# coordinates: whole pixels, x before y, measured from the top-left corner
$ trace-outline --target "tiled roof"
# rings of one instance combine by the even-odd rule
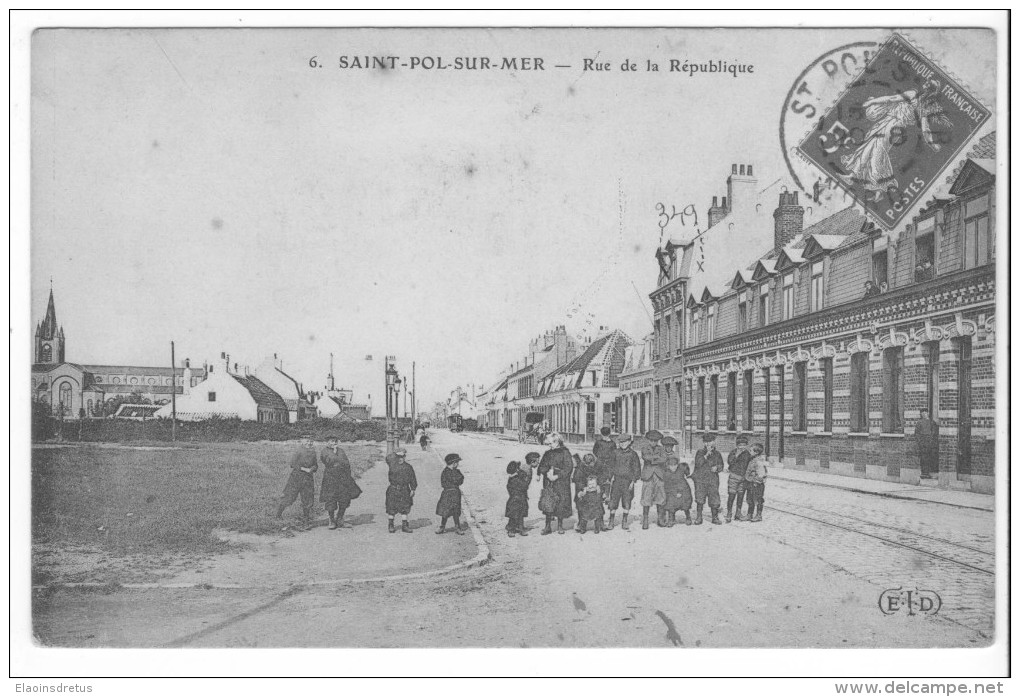
[[[287,410],[287,406],[282,397],[259,379],[251,375],[243,376],[231,374],[231,376],[241,384],[251,395],[258,405],[262,407],[283,410]]]
[[[969,159],[995,159],[996,153],[996,132],[992,131],[979,139],[968,155]]]
[[[628,346],[633,341],[621,330],[614,331],[594,341],[587,349],[574,359],[551,373],[546,377],[550,378],[560,375],[576,373],[581,374],[598,358],[605,359],[604,352],[610,349],[618,340],[624,340]]]

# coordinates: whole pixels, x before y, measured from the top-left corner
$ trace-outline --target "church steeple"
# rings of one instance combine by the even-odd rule
[[[42,322],[37,324],[34,363],[63,363],[65,359],[65,343],[63,330],[57,323],[53,290],[51,284],[46,314]]]

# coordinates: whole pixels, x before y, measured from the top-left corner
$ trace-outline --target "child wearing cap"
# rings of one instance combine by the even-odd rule
[[[668,436],[663,439],[662,443],[665,450],[666,463],[663,478],[663,484],[665,492],[665,502],[664,506],[667,516],[667,527],[673,527],[676,522],[676,513],[680,510],[684,510],[687,526],[692,524],[690,509],[693,501],[691,490],[686,478],[690,476],[690,468],[688,463],[680,461],[672,448],[678,444],[675,438]]]
[[[464,534],[460,524],[462,494],[460,488],[464,481],[464,475],[458,469],[461,458],[457,453],[450,453],[444,458],[446,466],[441,474],[441,482],[442,492],[436,507],[436,515],[441,517],[440,527],[436,530],[436,534],[444,534],[448,519],[452,517],[454,521],[455,531],[459,536]]]
[[[609,504],[610,514],[608,529],[612,530],[615,525],[616,509],[622,505],[623,509],[622,518],[622,530],[628,530],[628,516],[632,501],[635,483],[641,473],[641,463],[638,455],[631,447],[634,438],[628,434],[619,436],[612,460],[612,481],[610,489],[610,500]]]
[[[735,520],[740,521],[745,520],[741,512],[746,489],[746,483],[744,478],[748,464],[752,456],[747,446],[748,440],[747,436],[741,435],[736,437],[736,448],[728,454],[727,459],[729,476],[728,481],[728,488],[726,522],[730,522],[734,519],[733,512],[733,506],[736,501],[736,511]]]
[[[642,529],[647,530],[649,526],[649,512],[652,505],[656,507],[657,526],[662,527],[666,526],[666,514],[664,506],[666,497],[663,482],[665,459],[665,449],[661,443],[664,434],[655,429],[646,432],[645,437],[649,442],[641,451],[643,466],[641,471],[642,487],[641,499],[642,509]]]
[[[764,446],[760,443],[756,443],[752,448],[753,456],[748,465],[745,475],[745,480],[747,484],[747,493],[749,501],[748,520],[752,522],[761,522],[764,497],[764,491],[766,480],[768,476],[767,463],[764,453]]]
[[[388,530],[391,534],[396,531],[395,524],[395,516],[399,514],[402,519],[401,530],[406,533],[412,533],[408,520],[408,516],[413,505],[413,499],[417,486],[416,476],[413,467],[404,460],[406,449],[400,448],[391,453],[392,457],[387,456],[389,485],[386,491],[385,506],[388,519]]]
[[[577,501],[579,524],[577,531],[581,534],[586,533],[589,520],[594,522],[594,531],[596,535],[603,530],[604,505],[597,476],[593,471],[587,478],[578,494]]]
[[[508,536],[512,538],[516,535],[528,536],[524,524],[524,519],[528,513],[528,491],[531,481],[531,469],[540,457],[538,453],[529,453],[526,457],[527,464],[523,465],[518,461],[511,461],[507,466],[506,471],[509,476],[506,485],[508,498],[505,509],[505,515],[508,519],[506,529]]]

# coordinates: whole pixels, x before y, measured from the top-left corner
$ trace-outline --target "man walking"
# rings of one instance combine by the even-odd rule
[[[638,454],[630,448],[634,437],[626,433],[619,437],[613,456],[612,471],[612,481],[610,489],[610,516],[608,529],[613,529],[615,525],[616,509],[622,505],[623,509],[621,526],[624,530],[628,530],[628,516],[632,501],[635,482],[640,477],[641,469],[641,463]]]
[[[311,522],[312,510],[314,502],[314,473],[318,468],[318,464],[314,444],[311,439],[306,437],[302,439],[299,449],[292,455],[289,465],[291,470],[275,516],[280,519],[285,509],[293,503],[300,495],[302,508],[302,522],[306,525]]]
[[[929,409],[923,408],[920,412],[920,418],[915,427],[915,438],[917,445],[921,474],[921,478],[931,478],[936,477],[939,469],[938,436],[940,426],[930,418]]]
[[[719,483],[719,473],[725,468],[722,457],[715,447],[715,436],[709,433],[702,436],[703,446],[696,454],[692,478],[695,484],[695,501],[697,508],[695,525],[703,525],[703,508],[707,499],[710,508],[712,524],[723,524],[718,515],[720,507]]]
[[[734,500],[736,503],[736,511],[735,520],[740,521],[746,520],[741,512],[747,485],[744,476],[752,456],[747,446],[749,437],[741,435],[736,438],[736,448],[729,453],[727,458],[728,470],[728,489],[726,522],[730,523],[734,518],[733,511]]]

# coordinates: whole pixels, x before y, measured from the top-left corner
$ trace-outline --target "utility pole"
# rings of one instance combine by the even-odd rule
[[[174,341],[171,341],[171,365],[172,371],[171,375],[172,379],[171,384],[172,426],[172,441],[176,442],[176,374],[175,351]]]
[[[417,419],[416,402],[416,362],[412,361],[412,383],[411,400],[412,422],[412,429],[414,423]]]

